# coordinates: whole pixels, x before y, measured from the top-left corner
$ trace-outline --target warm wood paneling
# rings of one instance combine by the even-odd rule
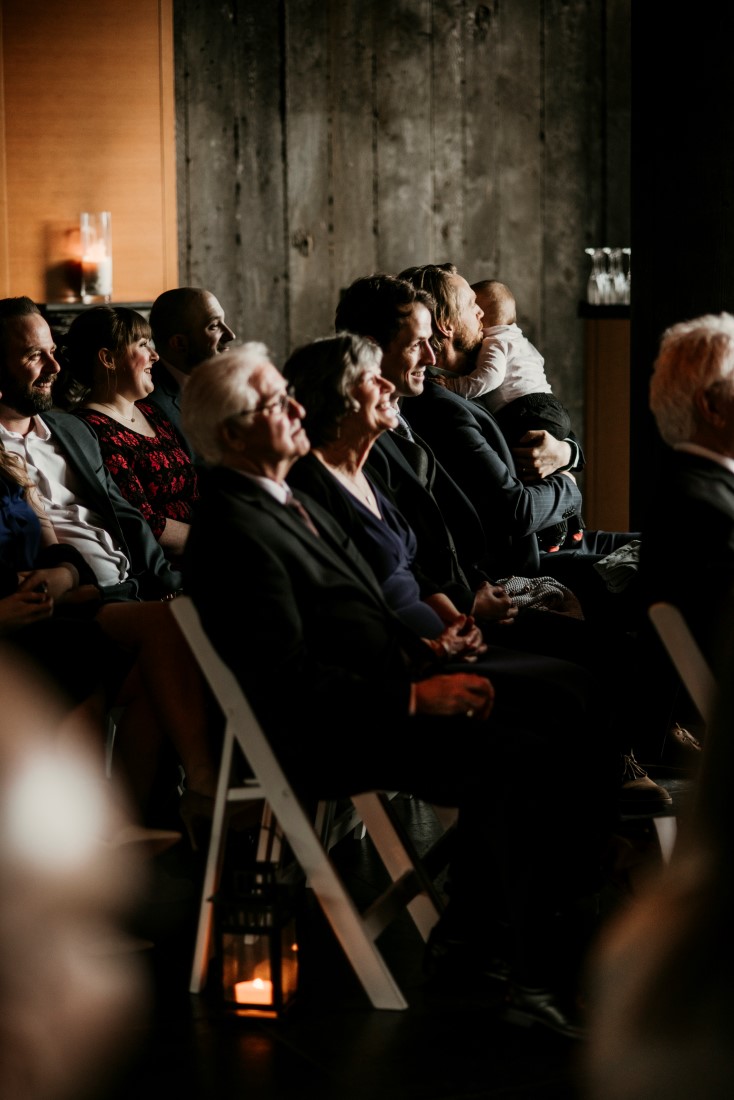
[[[585,333],[586,407],[586,452],[587,465],[584,484],[584,519],[590,529],[625,531],[630,529],[629,485],[630,469],[630,416],[629,399],[630,377],[630,322],[628,318],[589,317],[584,320]]]
[[[66,300],[74,292],[68,266],[82,209],[112,211],[113,289],[116,300],[148,300],[178,281],[173,65],[172,0],[23,0],[2,0],[2,64],[4,144],[4,208],[0,208],[0,291],[4,294],[26,294],[40,301]]]

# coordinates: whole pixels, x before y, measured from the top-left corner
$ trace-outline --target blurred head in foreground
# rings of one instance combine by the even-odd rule
[[[140,867],[122,848],[113,848],[103,840],[114,832],[116,814],[98,764],[80,746],[71,747],[57,737],[60,710],[46,686],[8,647],[0,646],[0,873],[0,1095],[5,1100],[76,1100],[107,1080],[130,1049],[133,1020],[137,1026],[148,1007],[148,988],[122,927],[142,884]]]

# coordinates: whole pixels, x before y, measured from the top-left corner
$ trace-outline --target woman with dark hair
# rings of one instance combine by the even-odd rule
[[[153,392],[152,366],[159,358],[152,345],[151,328],[143,316],[127,307],[104,305],[86,310],[74,319],[63,342],[62,356],[66,372],[67,407],[84,419],[97,435],[105,465],[128,501],[140,510],[173,565],[178,565],[188,533],[193,504],[198,494],[196,470],[176,429],[147,398]]]

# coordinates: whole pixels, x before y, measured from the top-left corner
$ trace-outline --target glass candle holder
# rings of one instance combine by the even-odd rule
[[[81,266],[81,299],[86,304],[109,302],[112,297],[111,213],[107,211],[100,212],[81,212],[80,217]]]

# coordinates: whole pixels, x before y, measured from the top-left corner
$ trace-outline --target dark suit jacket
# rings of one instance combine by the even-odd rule
[[[183,432],[181,424],[181,389],[178,382],[169,371],[163,362],[159,360],[153,365],[152,376],[155,388],[146,400],[156,405],[175,428],[182,441],[182,445],[193,462],[197,458]]]
[[[559,857],[566,873],[573,859],[568,849],[578,840],[584,846],[602,812],[598,771],[593,783],[575,782],[580,798],[593,791],[593,800],[580,810],[577,798],[558,800],[557,788],[578,758],[586,769],[604,739],[590,736],[576,699],[578,669],[563,662],[550,662],[547,679],[535,680],[536,663],[507,651],[507,688],[498,687],[494,710],[486,727],[459,717],[407,719],[410,683],[427,648],[387,607],[375,578],[334,519],[304,492],[297,492],[321,534],[315,536],[292,509],[280,504],[252,480],[229,468],[209,468],[202,473],[199,499],[185,553],[185,582],[213,644],[238,679],[293,783],[305,794],[326,797],[378,787],[411,792],[429,801],[459,805],[467,831],[462,828],[464,857],[452,868],[452,892],[463,888],[475,897],[489,891],[494,905],[509,886],[489,867],[492,845],[508,843],[507,866],[517,870],[525,900],[527,881],[547,905],[547,891],[557,889]],[[520,769],[529,797],[518,800],[513,784],[505,781]],[[571,805],[574,823],[583,814],[584,831],[560,820]],[[566,671],[570,699],[561,691]]]
[[[423,572],[435,579],[460,610],[466,613],[471,609],[476,588],[489,577],[482,565],[487,549],[483,528],[473,504],[449,475],[426,442],[416,435],[414,443],[393,432],[385,432],[374,444],[366,464],[367,471],[386,495],[390,497],[409,522],[418,540],[417,564]]]
[[[734,587],[734,474],[710,459],[689,453],[670,450],[664,457],[657,485],[649,500],[642,530],[640,557],[640,579],[646,605],[659,600],[669,601],[678,606],[699,643],[712,659],[719,640],[719,631],[730,628],[721,608]]]
[[[201,492],[185,553],[185,583],[199,610],[204,628],[225,661],[233,670],[270,735],[279,730],[281,745],[293,752],[293,732],[316,720],[326,743],[357,742],[391,716],[407,715],[410,677],[402,652],[425,655],[428,649],[389,611],[373,573],[331,516],[305,494],[299,492],[322,537],[313,536],[295,512],[280,504],[250,479],[231,469],[213,468],[202,473]]]
[[[540,556],[536,532],[569,517],[581,509],[581,493],[572,479],[557,472],[536,484],[526,485],[516,476],[512,454],[495,418],[484,408],[429,380],[422,395],[403,402],[401,408],[411,427],[427,441],[448,473],[470,499],[482,521],[488,546],[487,568],[491,576],[499,578],[512,574],[527,576],[537,575],[540,570]]]
[[[85,504],[99,516],[103,527],[111,534],[130,561],[129,579],[121,586],[109,586],[101,590],[106,598],[158,599],[182,588],[182,574],[172,568],[142,514],[122,496],[115,482],[106,470],[95,433],[80,417],[60,411],[52,411],[42,416],[53,436],[63,447],[70,467],[78,479],[76,489]]]
[[[321,534],[313,535],[299,517],[246,476],[227,468],[207,468],[202,472],[199,499],[185,553],[184,582],[199,611],[204,629],[225,662],[231,667],[290,774],[319,784],[321,794],[384,785],[389,774],[393,789],[434,792],[428,801],[444,801],[435,785],[464,785],[475,772],[470,762],[476,754],[490,751],[490,744],[507,734],[509,747],[520,745],[525,735],[557,745],[583,733],[588,684],[586,674],[574,664],[495,648],[486,663],[498,692],[486,737],[478,736],[464,718],[418,718],[407,722],[410,681],[426,673],[427,646],[387,607],[374,574],[338,523],[309,494],[296,490]],[[479,671],[480,665],[458,663],[466,671]]]

